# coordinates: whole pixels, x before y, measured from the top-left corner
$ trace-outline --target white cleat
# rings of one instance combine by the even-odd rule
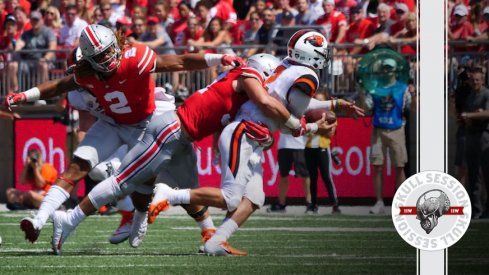
[[[149,224],[152,224],[156,219],[160,212],[165,211],[169,209],[170,205],[168,198],[168,194],[173,191],[173,189],[167,185],[162,183],[155,184],[153,200],[151,202],[149,206],[148,221]]]
[[[112,235],[110,236],[109,241],[112,244],[118,244],[128,239],[130,235],[132,224],[132,220],[124,220],[124,218],[123,218],[118,228],[114,231]]]
[[[369,213],[372,214],[384,214],[385,212],[385,206],[383,202],[384,201],[377,201],[375,205],[371,207]]]
[[[52,247],[53,251],[56,255],[60,255],[62,246],[65,241],[71,234],[76,227],[69,225],[67,221],[67,217],[68,213],[60,211],[56,211],[53,215],[53,226]]]
[[[131,230],[129,237],[129,242],[130,246],[136,248],[141,245],[142,242],[145,236],[147,231],[148,219],[148,212],[142,212],[135,210]]]
[[[224,241],[219,243],[210,241],[209,241],[204,244],[204,252],[206,255],[215,256],[247,256],[248,254],[247,252],[239,250],[230,246],[228,242]]]

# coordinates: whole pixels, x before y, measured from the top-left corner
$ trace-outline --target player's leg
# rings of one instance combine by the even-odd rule
[[[224,182],[230,182],[229,187],[223,189],[208,187],[203,187],[195,189],[187,189],[175,190],[164,184],[157,184],[155,191],[153,200],[150,206],[149,218],[151,223],[155,220],[158,213],[167,209],[170,204],[176,205],[185,204],[203,205],[217,207],[224,209],[230,209],[229,206],[234,209],[238,206],[245,188],[245,185],[234,184],[238,169],[240,163],[247,163],[248,159],[241,159],[250,157],[253,149],[244,138],[244,127],[240,127],[241,122],[233,122],[226,127],[221,134],[219,141],[219,148],[221,156],[221,188]],[[242,152],[238,154],[239,147]],[[246,143],[245,147],[242,146]]]
[[[265,195],[263,189],[262,167],[260,166],[254,166],[252,176],[248,178],[249,182],[247,183],[245,192],[239,205],[236,210],[228,213],[226,218],[216,231],[216,233],[206,242],[204,251],[209,254],[220,256],[246,256],[248,253],[234,248],[229,245],[228,240],[245,222],[253,212],[262,207],[265,199]]]
[[[90,128],[82,142],[74,153],[74,157],[70,163],[66,171],[57,179],[44,198],[38,211],[34,218],[25,218],[21,220],[21,228],[25,233],[26,239],[33,242],[38,238],[40,231],[48,219],[69,197],[70,192],[73,190],[77,182],[86,176],[91,169],[102,159],[106,158],[120,146],[120,141],[117,135],[109,124],[103,121],[99,120]]]
[[[164,166],[158,175],[156,182],[161,182],[165,183],[170,187],[174,189],[189,189],[193,190],[199,188],[197,162],[197,158],[192,144],[188,143],[182,150],[180,154],[173,156],[169,164]],[[196,204],[191,203],[182,206],[186,211],[188,215],[194,219],[201,230],[202,242],[204,242],[210,238],[215,232],[215,227],[212,219],[206,206]]]
[[[183,145],[189,142],[186,138],[182,136],[180,129],[180,125],[175,114],[171,112],[167,112],[160,116],[154,117],[149,124],[145,133],[140,142],[133,147],[124,158],[120,167],[116,174],[103,181],[93,188],[93,189],[72,212],[66,215],[64,214],[54,215],[53,220],[54,224],[52,245],[54,253],[59,254],[61,249],[61,245],[71,233],[87,216],[92,214],[101,206],[111,202],[117,198],[130,194],[140,187],[146,182],[154,177],[162,166],[168,163],[172,156],[179,153]],[[140,207],[137,202],[133,200],[136,208]],[[148,199],[150,194],[141,193]]]

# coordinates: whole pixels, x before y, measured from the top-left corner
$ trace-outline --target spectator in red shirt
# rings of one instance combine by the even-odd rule
[[[390,42],[394,44],[401,43],[416,43],[418,35],[417,28],[417,19],[415,13],[408,13],[404,21],[404,28],[395,34],[390,38]],[[400,52],[403,54],[416,54],[416,44],[405,45],[401,46]]]
[[[168,12],[169,10],[170,17],[172,17],[174,21],[180,20],[181,19],[180,16],[179,5],[181,1],[179,0],[165,0],[168,7]]]
[[[5,17],[6,17],[8,13],[5,9],[4,0],[0,0],[0,34],[2,33],[4,29],[3,28]]]
[[[184,31],[187,27],[187,22],[189,18],[194,16],[191,10],[189,5],[185,2],[181,2],[178,6],[179,9],[180,19],[175,21],[176,22],[172,25],[170,33],[170,37],[172,38],[173,42],[175,42],[177,34]]]
[[[464,40],[474,34],[474,30],[472,24],[468,20],[468,10],[466,6],[462,5],[457,5],[454,9],[455,20],[451,22],[450,27],[448,34],[448,38],[451,40]]]
[[[347,43],[354,43],[361,44],[364,39],[373,35],[375,28],[374,24],[369,20],[365,18],[363,8],[361,6],[350,8],[352,22],[349,26],[346,34],[345,41]],[[362,52],[362,48],[360,47],[349,48],[351,54],[358,54]],[[364,48],[363,53],[368,52]]]
[[[212,18],[210,12],[212,5],[209,0],[203,0],[199,2],[198,2],[195,8],[196,13],[198,17],[199,21],[200,24],[203,29],[207,28],[208,24]]]
[[[29,20],[25,11],[22,7],[19,6],[15,8],[14,13],[17,23],[17,32],[20,37],[23,33],[32,29],[32,26],[30,20]]]
[[[395,15],[392,19],[396,22],[391,26],[391,34],[395,34],[403,29],[405,25],[405,19],[409,12],[409,10],[406,4],[402,3],[396,3],[395,6]]]
[[[315,21],[315,25],[322,25],[323,29],[323,32],[328,40],[333,43],[341,43],[344,39],[346,33],[347,27],[347,23],[345,15],[341,12],[335,11],[335,0],[323,0],[323,8],[325,13]]]
[[[390,13],[391,7],[384,3],[382,3],[377,6],[378,21],[375,27],[374,34],[367,38],[362,41],[360,40],[356,40],[355,43],[359,45],[364,45],[362,46],[368,47],[369,50],[373,49],[376,45],[389,42],[389,39],[391,35],[391,28],[394,23],[394,21],[390,19]]]
[[[235,25],[237,21],[237,15],[232,4],[232,0],[211,0],[215,5],[211,8],[209,12],[211,17],[212,18],[216,17],[221,19],[225,24],[225,28],[228,29],[231,25]]]
[[[19,38],[17,31],[16,19],[11,13],[5,17],[4,24],[2,27],[4,29],[5,35],[0,36],[0,51],[7,50],[12,51],[16,49],[16,43]],[[17,74],[12,72],[18,72],[18,62],[12,62],[12,53],[5,53],[0,55],[0,74],[2,75],[7,74],[8,78],[6,89],[10,92],[14,92],[18,90],[18,83]]]
[[[188,44],[188,40],[197,41],[202,37],[204,30],[200,24],[196,17],[192,17],[188,19],[187,24],[187,30],[186,28],[184,32],[179,33],[176,38],[175,46],[188,46],[188,48],[190,48],[183,53],[194,52],[198,52],[198,50],[194,48],[196,47],[192,47]]]
[[[358,4],[356,0],[336,0],[335,6],[335,10],[343,13],[345,16],[348,22],[352,21],[351,16],[351,8],[356,7]]]

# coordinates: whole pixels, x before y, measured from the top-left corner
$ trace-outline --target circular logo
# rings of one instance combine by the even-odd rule
[[[402,183],[395,194],[392,205],[392,217],[395,228],[401,237],[412,246],[422,250],[427,250],[432,251],[445,249],[456,243],[465,233],[470,223],[472,209],[468,194],[462,184],[453,177],[445,173],[437,171],[424,171],[412,176]]]

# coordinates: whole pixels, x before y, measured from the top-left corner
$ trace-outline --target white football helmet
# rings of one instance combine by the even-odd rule
[[[116,69],[119,65],[121,56],[121,52],[115,35],[112,30],[101,25],[92,24],[85,27],[82,32],[80,38],[80,47],[84,58],[89,61],[91,65],[96,71],[103,72],[110,72]],[[112,55],[107,58],[94,60],[96,56],[103,53],[110,48],[114,49]]]
[[[265,80],[269,78],[273,73],[276,67],[280,64],[280,60],[274,56],[270,54],[267,54],[263,53],[261,54],[256,54],[250,57],[249,57],[247,62],[248,66],[253,68],[257,70],[261,74],[264,79]]]
[[[322,69],[326,67],[330,59],[330,51],[329,51],[327,39],[320,33],[311,29],[304,29],[296,32],[289,40],[287,45],[288,51],[288,55],[289,59],[298,63],[304,65],[310,66],[316,69]]]

